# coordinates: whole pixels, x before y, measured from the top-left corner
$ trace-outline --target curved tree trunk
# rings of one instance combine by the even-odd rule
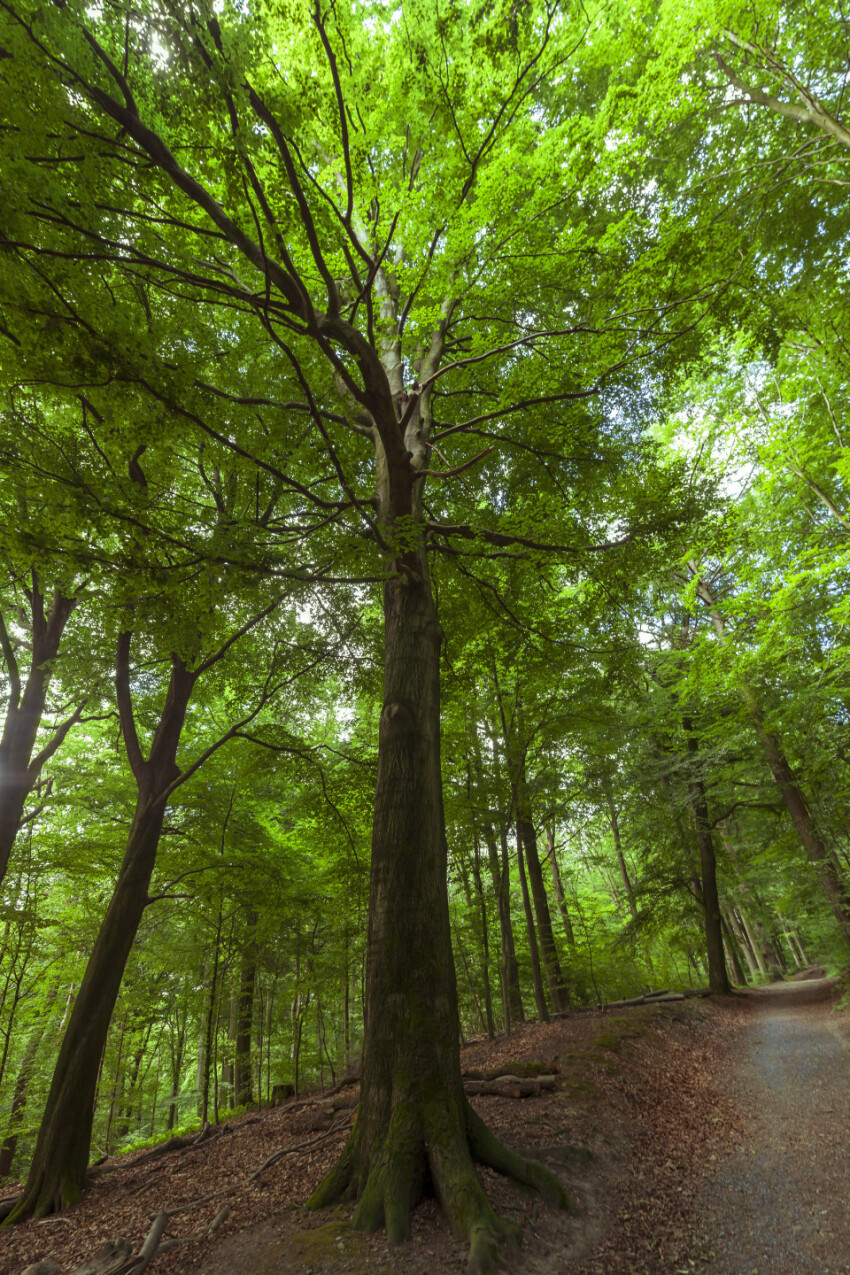
[[[99,1066],[122,978],[147,901],[167,799],[159,796],[178,775],[175,759],[186,709],[196,677],[175,656],[166,701],[147,762],[142,758],[129,705],[129,675],[126,665],[130,634],[123,634],[119,644],[119,704],[125,741],[138,788],[136,808],[119,876],[92,952],[62,1040],[26,1185],[8,1221],[45,1216],[73,1205],[85,1186]]]
[[[370,1232],[384,1223],[391,1241],[410,1237],[410,1210],[427,1189],[436,1192],[454,1231],[470,1240],[470,1271],[490,1269],[499,1244],[511,1235],[511,1228],[496,1217],[476,1176],[473,1160],[486,1163],[535,1186],[556,1203],[566,1203],[562,1187],[546,1170],[502,1148],[471,1109],[460,1076],[458,1010],[447,891],[447,855],[440,766],[439,658],[442,635],[431,596],[424,555],[416,554],[414,571],[400,572],[385,584],[385,676],[373,825],[366,977],[367,1015],[364,1036],[363,1071],[358,1120],[336,1166],[311,1199],[316,1208],[342,1197],[358,1199],[351,1225]]]
[[[23,820],[26,801],[37,782],[44,762],[55,752],[78,717],[80,709],[55,730],[52,738],[34,759],[33,754],[38,730],[43,716],[53,663],[57,656],[62,635],[76,602],[56,590],[48,614],[44,609],[44,601],[35,572],[28,593],[31,615],[31,633],[32,651],[29,671],[23,684],[12,641],[0,614],[0,641],[10,692],[0,743],[0,883],[4,878],[12,848]]]

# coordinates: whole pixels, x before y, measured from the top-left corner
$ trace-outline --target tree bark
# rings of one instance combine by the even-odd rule
[[[56,589],[49,611],[45,614],[45,600],[41,592],[37,576],[33,571],[31,590],[27,590],[31,616],[32,652],[29,672],[23,685],[13,645],[0,614],[0,645],[6,666],[10,692],[0,744],[0,883],[5,876],[11,851],[23,819],[25,804],[37,781],[44,763],[56,750],[79,715],[79,711],[57,728],[47,746],[33,759],[33,754],[38,730],[42,720],[52,671],[64,630],[76,603]]]
[[[489,932],[486,903],[483,887],[480,864],[480,847],[477,830],[474,835],[473,876],[480,915],[482,950],[482,968],[484,984],[486,1027],[489,1039],[494,1039],[495,1033],[489,967]]]
[[[690,799],[696,827],[701,869],[701,879],[709,979],[709,986],[714,994],[727,994],[731,991],[724,954],[719,897],[716,875],[716,860],[705,792],[701,776],[697,768],[698,744],[690,718],[683,716],[682,723],[688,737],[688,750],[691,757],[693,770],[689,781]]]
[[[747,710],[773,776],[804,849],[817,868],[822,886],[845,941],[850,945],[850,897],[833,858],[823,841],[816,823],[785,754],[781,739],[767,728],[764,713],[757,697],[751,687],[739,679],[737,688]],[[698,576],[696,565],[691,563],[691,571],[697,578],[697,590],[709,612],[715,632],[724,646],[728,641],[725,623],[710,589]]]
[[[525,807],[525,813],[520,815],[517,822],[518,836],[522,839],[540,941],[540,951],[548,985],[553,1012],[563,1012],[570,1004],[569,991],[560,965],[543,874],[538,851],[536,829],[526,804],[520,800],[520,812]]]
[[[760,972],[759,966],[753,949],[748,936],[738,916],[734,906],[730,906],[726,914],[729,927],[737,941],[739,949],[743,954],[749,970],[751,981],[757,979]]]
[[[447,892],[447,853],[440,765],[440,705],[439,660],[442,633],[433,603],[424,550],[406,554],[384,586],[385,646],[384,681],[373,825],[366,974],[368,1012],[364,1032],[363,1072],[358,1120],[337,1164],[312,1198],[314,1208],[346,1196],[358,1199],[351,1225],[370,1232],[384,1223],[391,1242],[410,1236],[410,1210],[428,1187],[435,1191],[454,1231],[470,1241],[470,1272],[491,1270],[499,1244],[512,1233],[494,1214],[473,1167],[476,1159],[535,1186],[556,1203],[565,1204],[564,1191],[549,1172],[501,1147],[468,1103],[460,1076],[458,1007]],[[399,514],[413,510],[412,502],[394,506]]]
[[[738,953],[735,934],[728,922],[725,912],[721,909],[720,916],[727,966],[727,970],[731,965],[734,981],[737,986],[746,986],[747,980]]]
[[[543,984],[538,944],[527,879],[523,850],[523,841],[517,824],[517,859],[529,947],[535,1002],[539,1021],[549,1022],[549,1014]],[[506,840],[506,835],[503,831],[502,837]]]
[[[256,930],[258,915],[255,910],[251,910],[246,919],[248,934],[241,967],[237,1019],[235,1054],[235,1106],[253,1105],[252,1068],[252,1031],[255,983],[256,979]]]
[[[547,833],[547,846],[553,885],[556,901],[562,920],[567,941],[571,948],[575,948],[575,938],[572,923],[567,904],[555,848],[554,833],[550,829]]]
[[[525,1021],[525,1014],[521,991],[510,905],[510,861],[506,839],[503,844],[501,858],[497,847],[495,832],[491,823],[485,819],[482,824],[482,831],[487,849],[492,881],[498,904],[501,955],[500,976],[506,1032],[510,1033],[511,1024]]]
[[[122,729],[138,787],[136,808],[119,875],[91,955],[62,1040],[26,1185],[8,1221],[44,1216],[75,1204],[85,1186],[98,1070],[126,964],[146,905],[167,799],[161,795],[178,775],[176,755],[185,714],[196,677],[174,656],[165,705],[153,739],[149,758],[145,761],[139,749],[129,703],[129,633],[119,640],[118,683]]]
[[[36,1060],[46,1028],[50,1010],[57,996],[58,986],[54,984],[48,992],[42,1009],[29,1035],[20,1069],[18,1073],[13,1094],[9,1121],[6,1134],[0,1150],[0,1181],[10,1174],[16,1150],[30,1083]]]

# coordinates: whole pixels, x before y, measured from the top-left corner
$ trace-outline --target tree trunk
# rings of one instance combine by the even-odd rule
[[[146,762],[141,756],[133,724],[131,744],[127,717],[129,633],[119,641],[119,704],[125,741],[137,780],[138,797],[120,873],[77,994],[61,1044],[26,1185],[8,1221],[43,1216],[76,1203],[85,1185],[99,1067],[126,964],[148,900],[148,889],[155,862],[167,799],[160,796],[179,774],[175,760],[186,709],[196,677],[174,656],[166,701]]]
[[[748,936],[733,906],[729,906],[726,914],[729,927],[737,940],[738,948],[743,954],[749,970],[751,981],[757,979],[760,971],[757,960]]]
[[[252,1058],[251,1054],[254,993],[256,978],[256,930],[258,915],[254,909],[247,916],[248,935],[240,973],[240,980],[235,1051],[235,1106],[253,1105],[252,1070]]]
[[[539,1020],[543,1022],[550,1021],[542,979],[539,951],[526,873],[523,850],[523,844],[518,822],[517,827],[517,858],[529,948],[536,1008]],[[506,833],[501,834],[506,840]]]
[[[16,1150],[30,1082],[49,1016],[49,1012],[57,996],[58,986],[54,984],[48,992],[42,1009],[29,1035],[20,1069],[17,1077],[13,1094],[9,1121],[5,1138],[0,1149],[0,1182],[10,1174]]]
[[[476,831],[474,838],[473,876],[480,913],[482,948],[483,957],[482,968],[484,983],[486,1026],[489,1039],[494,1039],[495,1033],[493,1014],[489,967],[489,933],[486,902],[483,888],[480,864],[480,846],[478,836]]]
[[[697,768],[698,744],[690,718],[682,716],[682,724],[688,736],[688,750],[692,760],[692,773],[689,781],[690,799],[696,827],[701,869],[701,879],[710,990],[716,994],[727,994],[731,991],[724,956],[720,906],[716,875],[716,861],[712,834],[704,788],[700,772]]]
[[[501,956],[500,977],[506,1030],[509,1034],[511,1023],[525,1021],[525,1013],[522,998],[510,905],[510,861],[506,838],[503,842],[501,859],[497,848],[495,831],[489,821],[484,820],[482,827],[494,889],[498,905]]]
[[[547,834],[547,845],[554,891],[556,900],[561,915],[567,941],[571,948],[575,948],[575,937],[564,891],[555,849],[554,838],[554,832],[550,830]]]
[[[757,697],[750,686],[739,680],[738,687],[741,698],[749,714],[770,769],[801,842],[809,857],[817,868],[822,886],[845,941],[850,945],[850,899],[833,857],[826,847],[777,735],[767,729],[764,713]],[[719,640],[725,645],[728,640],[724,621],[711,592],[702,580],[697,578],[698,594],[706,605]],[[691,572],[698,577],[696,565],[691,563]]]
[[[447,854],[440,766],[439,656],[442,634],[431,595],[424,553],[409,554],[384,586],[385,668],[373,826],[366,975],[368,1012],[364,1032],[363,1070],[358,1119],[339,1161],[311,1199],[315,1208],[346,1196],[358,1198],[351,1225],[372,1232],[384,1223],[391,1242],[410,1236],[410,1211],[428,1187],[435,1191],[454,1231],[470,1241],[470,1272],[491,1270],[499,1243],[510,1235],[510,1229],[495,1216],[472,1164],[477,1159],[539,1188],[551,1199],[564,1205],[564,1191],[550,1173],[500,1146],[469,1104],[460,1077],[458,1008],[447,891]]]
[[[520,811],[525,805],[525,812],[517,821],[518,836],[522,839],[540,941],[540,951],[549,989],[551,1005],[555,1013],[564,1011],[570,1004],[569,993],[559,960],[551,919],[551,915],[537,845],[537,834],[525,801],[520,801]],[[522,783],[522,793],[525,798],[524,782]]]
[[[219,972],[222,919],[222,906],[220,898],[218,909],[214,948],[211,983],[204,1032],[202,1089],[201,1090],[201,1118],[202,1124],[207,1122],[209,1113],[209,1095],[211,1068],[213,1064],[213,1054],[214,1026],[217,1022],[218,976]]]
[[[732,928],[727,921],[725,912],[721,909],[720,916],[727,967],[732,967],[734,981],[737,986],[746,986],[747,980],[738,954],[735,936]]]
[[[33,755],[38,729],[42,719],[51,675],[63,632],[76,602],[55,591],[49,613],[45,616],[44,601],[35,572],[33,572],[32,587],[28,592],[31,614],[32,654],[29,672],[23,685],[12,643],[0,614],[0,645],[6,666],[10,691],[0,745],[0,883],[5,876],[11,851],[22,821],[27,798],[35,786],[44,762],[59,746],[78,715],[79,711],[57,728],[47,746],[33,760]]]

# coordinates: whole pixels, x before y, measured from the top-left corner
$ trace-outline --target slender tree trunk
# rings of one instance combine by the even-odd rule
[[[650,953],[641,933],[637,904],[622,845],[618,815],[610,783],[605,780],[604,789],[609,809],[612,834],[621,878],[635,934],[650,976],[653,976],[653,965]]]
[[[0,648],[6,668],[10,691],[0,743],[0,883],[5,876],[10,854],[21,824],[27,799],[37,782],[44,762],[56,750],[79,715],[79,710],[57,729],[46,747],[33,759],[33,755],[38,729],[42,719],[52,670],[66,624],[75,606],[75,601],[56,591],[47,615],[37,576],[33,571],[31,588],[27,591],[30,605],[32,650],[29,673],[23,681],[12,642],[0,613]]]
[[[497,898],[500,935],[501,959],[500,974],[506,1030],[509,1034],[511,1023],[521,1022],[525,1020],[510,904],[510,861],[506,837],[503,841],[501,857],[496,842],[496,835],[492,825],[486,819],[482,826],[494,890]]]
[[[726,919],[725,912],[721,909],[720,916],[727,967],[731,966],[735,984],[739,986],[746,986],[747,980],[739,958],[734,934]]]
[[[343,1038],[344,1066],[347,1074],[350,1064],[351,1053],[350,1024],[350,987],[349,936],[346,928],[345,937],[345,960],[343,978]]]
[[[104,1145],[107,1155],[110,1154],[110,1135],[112,1123],[116,1112],[116,1104],[120,1109],[123,1092],[124,1075],[122,1071],[123,1049],[126,1032],[126,1016],[121,1025],[117,1050],[116,1067],[109,1107],[109,1112],[106,1131],[104,1137]]]
[[[748,912],[739,906],[737,910],[761,975],[766,978],[770,977],[771,972],[768,968],[760,929],[754,921],[750,919]]]
[[[248,934],[241,967],[235,1051],[235,1106],[253,1105],[251,1044],[256,974],[256,928],[259,914],[251,909],[246,920]]]
[[[850,945],[850,900],[845,882],[840,875],[834,859],[825,845],[807,803],[785,754],[781,741],[775,733],[767,729],[764,713],[756,695],[750,686],[739,679],[738,687],[741,698],[749,714],[772,774],[804,849],[817,868],[822,886],[845,941]],[[703,581],[698,578],[698,592],[707,607],[719,640],[726,645],[728,639],[724,620],[710,591]],[[691,563],[692,574],[698,576],[696,565]]]
[[[517,829],[517,855],[519,874],[529,948],[536,1008],[539,1020],[543,1022],[550,1021],[543,985],[539,952],[534,920],[526,873],[522,839],[518,824]]]
[[[155,861],[167,800],[160,796],[178,775],[175,759],[186,710],[195,678],[175,656],[166,701],[147,762],[140,755],[133,725],[131,734],[136,746],[127,745],[138,784],[138,798],[120,872],[73,1006],[58,1056],[26,1185],[9,1221],[28,1216],[41,1217],[74,1204],[84,1188],[91,1136],[98,1070],[127,961],[148,900],[148,889]],[[125,742],[128,738],[127,710],[129,674],[119,646],[119,683],[123,672],[126,684],[118,689]],[[129,650],[129,635],[121,635],[126,654]]]
[[[552,1008],[555,1013],[563,1012],[570,1004],[569,993],[558,956],[547,895],[538,850],[536,829],[526,809],[526,814],[517,820],[517,835],[522,839],[540,941],[540,953],[547,980]]]
[[[479,908],[483,956],[482,967],[484,986],[486,1025],[488,1036],[492,1041],[495,1035],[489,968],[489,935],[486,903],[483,888],[480,864],[480,846],[477,832],[474,832],[474,847],[473,876]]]
[[[561,916],[567,941],[571,948],[575,948],[575,938],[571,919],[564,891],[554,843],[554,832],[550,830],[547,833],[547,845],[554,892],[556,900]]]
[[[709,986],[714,994],[728,994],[731,990],[725,963],[721,924],[721,915],[717,883],[715,853],[703,782],[697,767],[698,745],[690,718],[684,716],[681,721],[688,736],[688,749],[692,763],[692,774],[689,781],[690,797],[696,828],[700,856],[702,896],[705,922],[706,950],[708,960]]]
[[[456,912],[451,921],[455,939],[455,946],[459,954],[472,999],[476,1009],[482,1033],[487,1031],[487,1024],[478,993],[473,980],[469,964],[457,924]],[[462,1036],[462,1044],[465,1042]]]
[[[802,968],[802,964],[796,947],[792,938],[790,925],[786,919],[780,915],[778,916],[781,932],[796,969]]]
[[[201,1119],[203,1124],[208,1120],[209,1110],[209,1095],[211,1068],[213,1064],[213,1043],[214,1033],[213,1029],[216,1018],[218,987],[218,977],[220,958],[220,946],[222,922],[222,906],[219,900],[213,957],[211,984],[204,1031],[202,1091],[201,1104]]]
[[[736,938],[739,950],[743,953],[750,975],[750,981],[755,980],[759,973],[759,967],[747,935],[737,915],[734,907],[730,906],[726,913],[728,926]]]
[[[54,984],[48,992],[42,1009],[29,1035],[23,1058],[14,1088],[9,1121],[6,1134],[0,1150],[0,1181],[9,1176],[16,1151],[31,1079],[51,1009],[57,996],[58,986]]]

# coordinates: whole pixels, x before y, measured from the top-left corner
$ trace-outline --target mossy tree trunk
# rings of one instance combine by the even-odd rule
[[[513,1228],[495,1216],[475,1171],[474,1162],[486,1163],[540,1189],[551,1201],[566,1205],[563,1188],[547,1170],[501,1147],[469,1105],[461,1081],[458,1007],[447,888],[447,853],[440,761],[440,651],[443,636],[432,594],[422,528],[421,487],[413,464],[423,451],[415,429],[406,447],[399,449],[394,421],[378,432],[378,530],[387,545],[397,548],[384,588],[384,684],[373,822],[366,966],[366,1014],[361,1091],[357,1121],[339,1161],[311,1199],[316,1208],[345,1197],[357,1201],[352,1220],[354,1228],[372,1232],[383,1224],[392,1242],[410,1238],[410,1211],[426,1191],[437,1195],[453,1230],[470,1241],[470,1272],[491,1270],[500,1244],[513,1237]],[[420,540],[411,545],[411,529],[419,527]]]

